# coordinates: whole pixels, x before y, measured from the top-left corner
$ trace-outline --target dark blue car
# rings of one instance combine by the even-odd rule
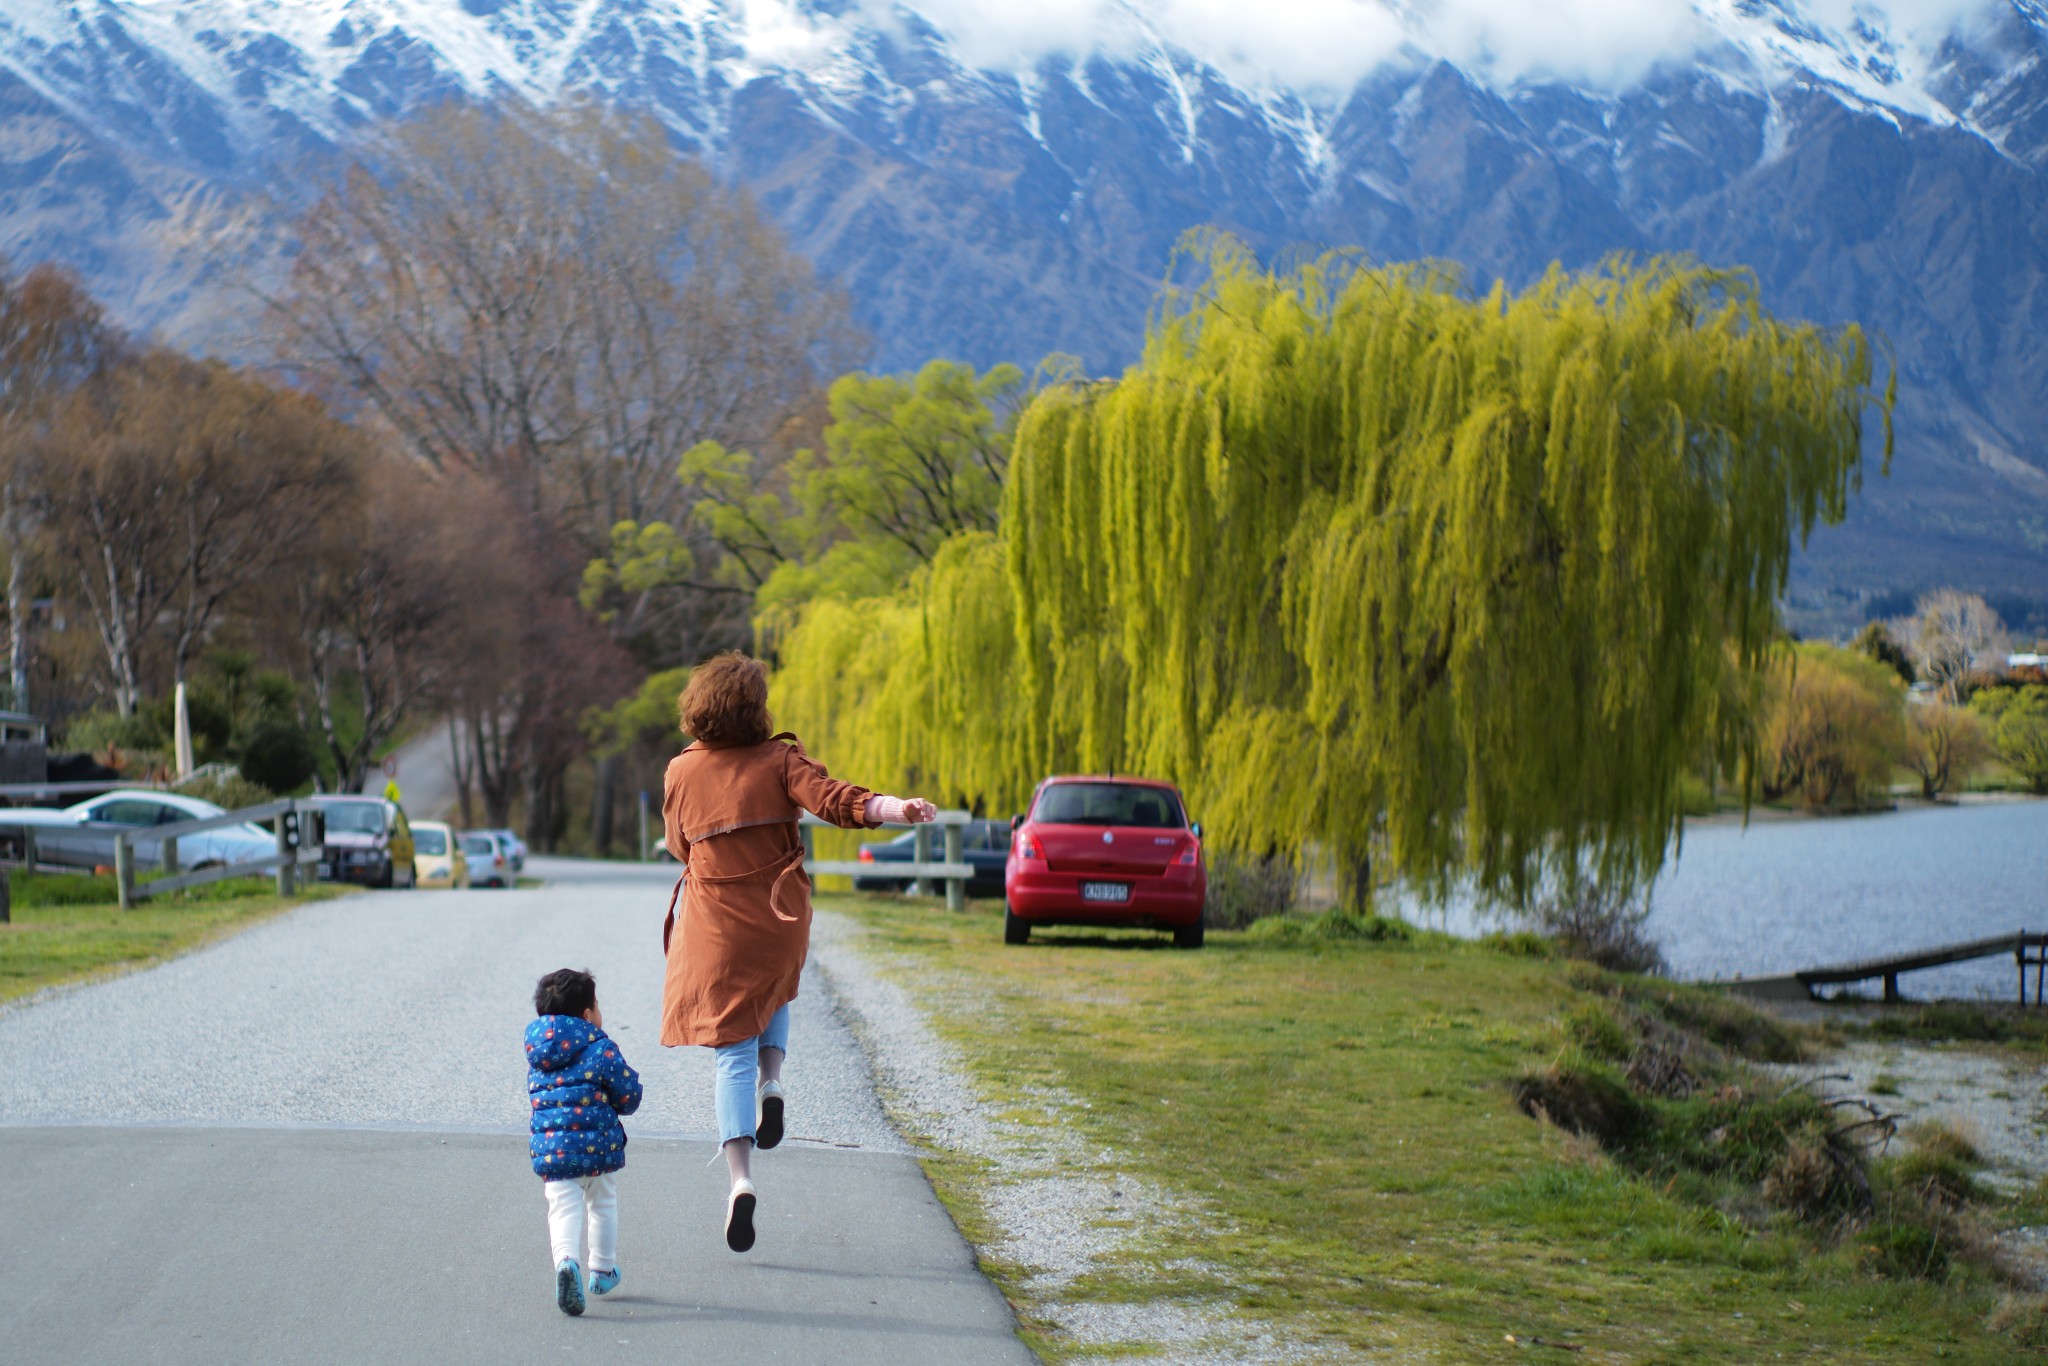
[[[1010,846],[1011,829],[1007,821],[973,820],[962,828],[963,858],[974,870],[965,890],[968,897],[995,898],[1003,896],[1005,869]],[[887,876],[885,864],[915,862],[914,831],[906,831],[887,841],[862,845],[858,854],[859,861],[876,864],[876,874],[855,877],[855,890],[901,892],[910,889],[913,878]],[[935,826],[930,829],[929,861],[944,861],[945,830]],[[935,893],[943,890],[943,883],[933,882],[930,889]]]

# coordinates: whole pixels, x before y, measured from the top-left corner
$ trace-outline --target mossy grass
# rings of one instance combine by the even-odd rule
[[[112,877],[56,874],[28,875],[17,873],[11,876],[11,923],[0,924],[0,1001],[13,1000],[50,987],[163,960],[310,900],[346,895],[346,889],[316,885],[301,898],[279,898],[269,882],[259,879],[228,879],[185,892],[144,900],[129,912],[119,909]]]
[[[1123,1301],[1207,1296],[1272,1325],[1293,1342],[1447,1363],[1529,1359],[1507,1336],[1578,1346],[1587,1362],[2008,1361],[2042,1314],[1967,1255],[1968,1211],[1929,1207],[1902,1166],[1869,1168],[1867,1196],[1839,1166],[1836,1114],[1808,1092],[1746,1077],[1742,1057],[1799,1057],[1804,1039],[1709,991],[1601,973],[1517,945],[1464,943],[1421,931],[1372,937],[1299,919],[1294,930],[1212,931],[1202,952],[1175,952],[1157,935],[1054,930],[1008,948],[989,913],[948,914],[930,901],[822,896],[820,906],[855,916],[883,965],[958,1050],[991,1104],[1072,1128],[1103,1164],[1167,1191],[1196,1217],[1149,1229],[1065,1291],[1042,1291],[1019,1266],[989,1265],[1048,1360],[1078,1359],[1098,1351],[1055,1329],[1059,1298]],[[1612,1147],[1521,1112],[1519,1085],[1547,1075],[1572,1078],[1619,1115]],[[990,1246],[993,1172],[939,1148],[927,1168],[972,1241]]]

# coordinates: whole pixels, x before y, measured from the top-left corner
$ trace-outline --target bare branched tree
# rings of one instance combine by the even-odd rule
[[[2005,651],[2007,639],[2004,623],[1982,596],[1945,588],[1918,598],[1913,619],[1893,624],[1893,635],[1907,642],[1920,677],[1935,686],[1944,702],[1955,704],[1963,700],[1964,685],[1968,675]]]
[[[458,474],[434,476],[407,460],[386,456],[368,461],[361,474],[362,495],[338,507],[313,530],[296,560],[291,599],[279,605],[297,641],[298,666],[315,714],[308,719],[328,750],[343,790],[358,790],[371,760],[414,706],[448,692],[477,661],[492,658],[493,643],[515,628],[521,582],[498,541],[503,527],[514,520],[492,488]],[[344,728],[343,678],[352,679],[360,694],[361,726]]]
[[[142,688],[140,661],[147,641],[165,636],[173,681],[180,681],[228,602],[285,561],[347,483],[358,439],[307,397],[261,383],[218,363],[197,363],[169,350],[155,349],[117,361],[62,406],[34,466],[31,484],[52,557],[69,570],[96,626],[120,713],[132,714]]]
[[[62,399],[95,371],[115,342],[98,306],[67,271],[51,265],[39,265],[12,279],[0,262],[0,536],[7,550],[6,606],[9,624],[7,677],[13,706],[28,707],[28,610],[29,530],[22,468],[34,466],[39,448],[47,441],[49,415]]]
[[[748,200],[675,151],[658,122],[579,104],[545,114],[513,106],[446,105],[391,129],[299,223],[300,251],[285,289],[265,300],[280,359],[356,394],[430,466],[471,465],[507,482],[515,480],[594,554],[618,521],[683,520],[677,461],[695,442],[769,443],[781,419],[819,387],[852,346],[842,297],[821,285]]]

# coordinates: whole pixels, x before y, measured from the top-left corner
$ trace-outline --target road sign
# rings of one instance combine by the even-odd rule
[[[382,771],[387,778],[395,778],[400,770],[396,755],[392,755],[385,758],[382,763]]]

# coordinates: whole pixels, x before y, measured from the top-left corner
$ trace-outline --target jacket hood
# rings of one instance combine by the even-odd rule
[[[554,1015],[537,1017],[529,1024],[525,1036],[526,1057],[531,1068],[543,1072],[559,1071],[575,1062],[592,1042],[606,1037],[602,1030],[578,1017]]]

